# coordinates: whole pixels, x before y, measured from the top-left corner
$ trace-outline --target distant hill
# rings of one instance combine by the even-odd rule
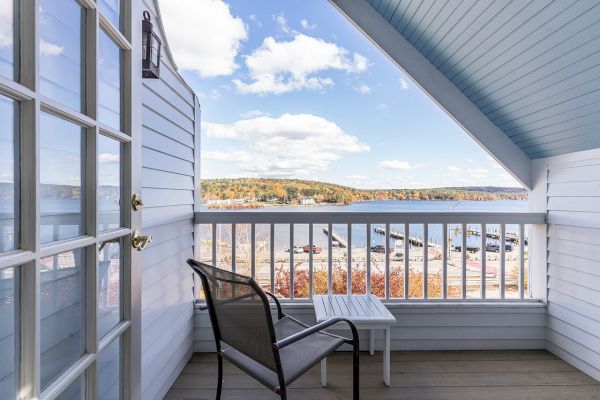
[[[301,198],[312,198],[318,203],[326,203],[349,204],[356,201],[385,200],[479,200],[483,201],[496,200],[525,200],[529,197],[527,190],[520,188],[488,187],[455,187],[416,189],[360,189],[324,182],[293,179],[276,179],[241,178],[237,179],[211,179],[201,180],[202,203],[214,203],[219,200],[242,199],[250,203],[268,203],[299,204]]]

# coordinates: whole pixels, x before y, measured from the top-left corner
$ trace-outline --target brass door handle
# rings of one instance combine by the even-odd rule
[[[136,249],[138,251],[142,251],[151,241],[152,243],[152,236],[147,236],[141,235],[139,231],[135,230],[133,233],[131,241],[132,245],[132,247]]]

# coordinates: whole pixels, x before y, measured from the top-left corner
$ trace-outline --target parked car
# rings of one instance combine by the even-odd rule
[[[377,253],[384,253],[385,255],[386,250],[384,245],[376,245],[371,247],[371,251]],[[388,249],[388,253],[392,253],[392,249]]]
[[[322,249],[322,248],[315,245],[313,245],[313,249],[312,250],[313,254],[317,254],[321,253]],[[308,253],[309,253],[310,248],[309,245],[305,245],[303,248],[303,252]]]
[[[487,243],[486,246],[486,251],[489,252],[495,252],[499,253],[500,251],[500,244],[496,243]],[[513,245],[510,243],[505,243],[505,251],[509,252],[513,250]]]
[[[467,246],[466,251],[467,249],[467,252],[475,253],[481,250],[481,248],[477,246]],[[461,252],[462,248],[461,244],[456,246],[454,246],[452,250],[457,252]]]
[[[400,252],[398,252],[394,254],[393,260],[398,261],[403,261],[404,259],[404,254]]]
[[[499,252],[500,250],[500,245],[496,243],[487,243],[486,246],[486,252]]]
[[[298,254],[303,253],[303,246],[297,245],[296,244],[293,248],[293,252],[294,254]],[[286,252],[290,252],[290,249],[287,249]]]

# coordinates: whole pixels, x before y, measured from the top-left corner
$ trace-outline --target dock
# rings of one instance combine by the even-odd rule
[[[415,246],[419,247],[423,247],[425,242],[420,238],[409,236],[409,243]],[[394,231],[390,231],[390,237],[396,239],[404,240],[404,234],[399,232]],[[373,227],[374,232],[380,234],[385,235],[385,228],[377,227]],[[439,247],[439,244],[433,242],[429,242],[427,247]]]
[[[506,233],[505,237],[505,241],[513,243],[518,244],[520,240],[518,235],[514,233]],[[490,231],[486,232],[486,237],[489,238],[496,240],[500,240],[500,233],[498,232],[488,232]],[[467,231],[467,235],[470,236],[481,236],[481,232],[476,230],[468,229]],[[525,244],[527,244],[527,238],[525,238]]]
[[[334,241],[338,242],[340,248],[347,248],[347,244],[345,240],[332,229],[331,236],[332,237],[332,241]],[[323,233],[329,236],[329,232],[327,227],[323,227]]]

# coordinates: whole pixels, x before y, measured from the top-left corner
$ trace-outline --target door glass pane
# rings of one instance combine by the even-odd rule
[[[0,363],[0,399],[15,399],[18,379],[18,370],[17,366],[18,358],[18,336],[14,333],[19,332],[17,325],[19,320],[16,316],[18,309],[18,300],[19,296],[18,289],[19,285],[18,280],[18,268],[9,268],[0,270],[0,322],[0,352],[2,360]]]
[[[82,111],[83,74],[82,61],[83,10],[75,0],[40,0],[40,89],[41,93],[77,111]]]
[[[42,258],[40,262],[41,287],[40,300],[41,375],[41,385],[42,389],[46,387],[63,371],[67,368],[83,354],[84,348],[84,266],[84,252],[81,248],[53,256]]]
[[[116,325],[121,321],[121,297],[122,267],[121,240],[114,242],[106,242],[99,251],[98,260],[98,285],[99,289],[98,298],[98,334],[100,338],[110,331]]]
[[[20,224],[15,224],[15,218],[18,208],[18,198],[17,187],[15,178],[18,172],[16,159],[18,154],[15,140],[16,126],[16,115],[17,109],[16,102],[4,96],[0,96],[0,252],[12,251],[18,247],[18,234],[17,229]]]
[[[99,79],[98,83],[99,99],[99,120],[103,123],[117,130],[121,130],[121,105],[122,101],[121,96],[121,50],[109,37],[102,29],[99,34],[99,57],[98,73]]]
[[[60,400],[82,400],[85,398],[84,385],[84,379],[82,375],[73,382],[55,399]]]
[[[10,79],[14,79],[14,17],[13,8],[14,0],[0,0],[0,75],[4,76]]]
[[[102,14],[106,19],[112,23],[115,27],[120,28],[120,14],[121,0],[98,0],[98,6]]]
[[[101,352],[98,358],[97,366],[98,382],[97,380],[98,393],[97,400],[117,400],[122,398],[121,393],[121,347],[120,338],[117,339]]]
[[[40,119],[40,177],[41,241],[43,243],[75,237],[83,234],[82,213],[82,160],[83,134],[81,127],[62,119],[42,112]]]
[[[121,227],[121,214],[120,210],[121,198],[121,144],[116,140],[100,135],[98,139],[98,187],[97,196],[98,218],[98,231],[101,232]]]

